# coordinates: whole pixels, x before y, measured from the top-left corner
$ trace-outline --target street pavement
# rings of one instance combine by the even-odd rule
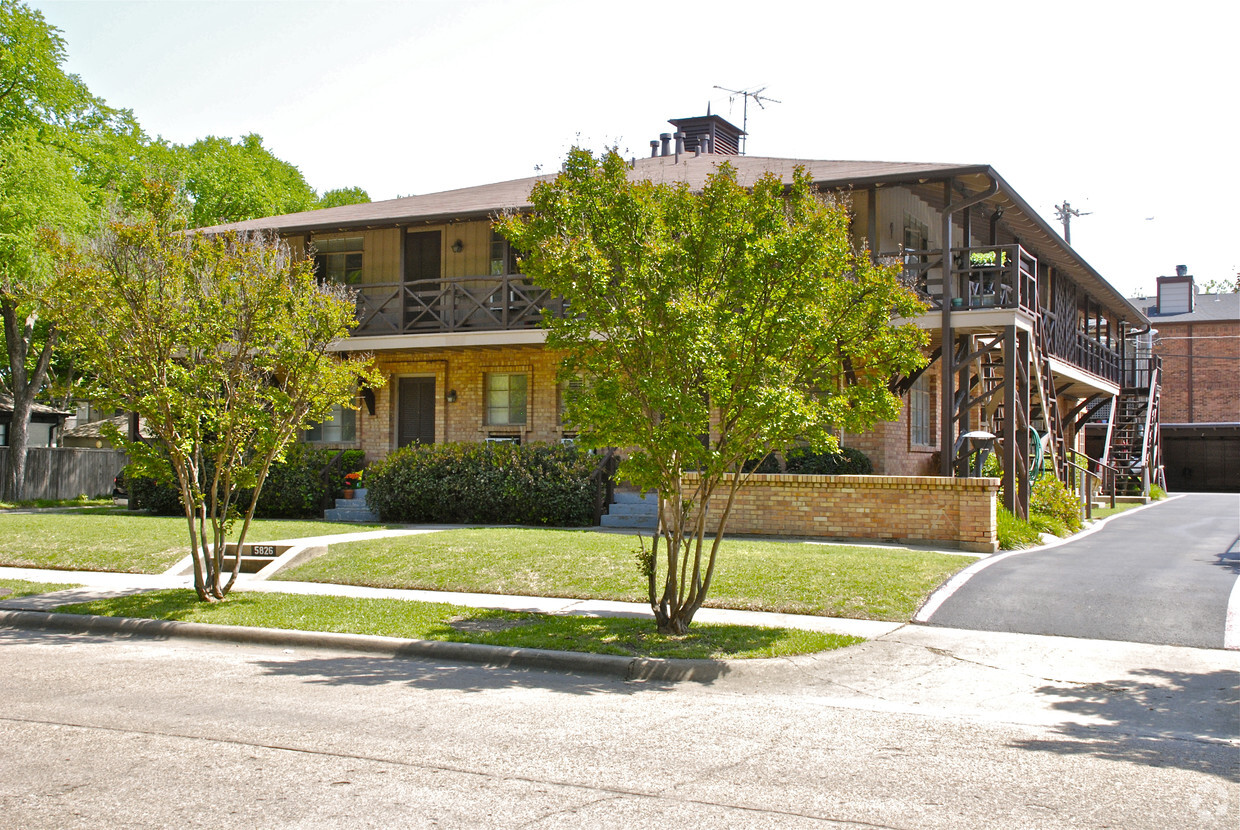
[[[1240,653],[908,626],[853,648],[783,660],[739,661],[710,682],[633,681],[567,671],[501,668],[434,659],[405,659],[339,650],[1,628],[0,828],[296,827],[693,828],[1122,828],[1234,830],[1240,820],[1240,748],[1235,680]]]
[[[1101,528],[1051,547],[993,557],[974,566],[972,575],[932,612],[925,613],[939,598],[933,598],[917,619],[937,626],[1210,648],[1240,647],[1240,641],[1226,643],[1230,613],[1233,640],[1238,636],[1236,615],[1240,613],[1240,494],[1186,494],[1113,516]]]

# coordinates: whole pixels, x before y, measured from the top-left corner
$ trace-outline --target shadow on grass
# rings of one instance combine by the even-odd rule
[[[732,625],[695,624],[684,638],[659,635],[650,619],[535,614],[396,600],[269,594],[233,594],[224,603],[199,603],[192,591],[166,589],[60,607],[62,613],[231,625],[322,632],[374,635],[444,643],[443,658],[419,646],[397,656],[432,661],[470,659],[448,649],[447,644],[475,644],[493,647],[497,651],[476,653],[478,661],[488,665],[556,668],[565,660],[514,651],[522,649],[619,657],[685,660],[697,662],[699,667],[676,668],[685,678],[695,673],[719,676],[728,672],[723,658],[776,656],[829,650],[860,642],[859,638],[816,632]],[[407,669],[378,658],[356,658],[343,664],[335,659],[331,665],[366,666],[364,671],[345,670],[314,682],[374,684],[376,667],[382,667],[381,675],[407,679]],[[631,677],[647,677],[655,669],[630,665]],[[579,664],[582,671],[617,671],[613,663],[609,669],[591,668],[588,657]]]
[[[1225,670],[1197,673],[1150,669],[1137,671],[1122,680],[1078,686],[1043,686],[1036,691],[1055,700],[1051,708],[1105,721],[1111,728],[1100,729],[1095,725],[1067,723],[1055,727],[1062,739],[1025,740],[1013,745],[1021,748],[1064,755],[1087,755],[1154,767],[1177,767],[1240,782],[1240,754],[1235,743],[1240,737],[1240,692],[1237,688],[1238,672]]]

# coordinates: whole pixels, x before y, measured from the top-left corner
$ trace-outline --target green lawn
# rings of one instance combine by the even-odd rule
[[[1144,505],[1137,503],[1128,503],[1118,502],[1114,508],[1106,507],[1094,507],[1091,512],[1092,520],[1097,521]]]
[[[274,577],[280,579],[390,587],[645,602],[636,565],[637,537],[591,531],[492,528],[457,530],[332,545],[327,554]],[[730,539],[725,542],[706,606],[896,621],[909,620],[922,600],[949,576],[972,562],[968,557],[892,549]]]
[[[361,634],[632,656],[721,659],[774,657],[836,649],[861,642],[861,638],[777,628],[696,624],[684,638],[657,635],[651,620],[552,616],[468,608],[446,604],[391,600],[233,592],[224,603],[202,604],[191,590],[165,590],[57,608],[58,612]]]
[[[188,553],[188,530],[185,518],[152,516],[123,510],[102,509],[67,513],[0,514],[0,565],[60,569],[71,569],[141,573],[161,573]],[[246,538],[253,542],[351,532],[367,528],[363,526],[307,521],[255,520]]]
[[[0,590],[0,600],[31,596],[79,587],[77,584],[45,583],[12,579],[0,579],[0,589],[8,589],[7,592]]]

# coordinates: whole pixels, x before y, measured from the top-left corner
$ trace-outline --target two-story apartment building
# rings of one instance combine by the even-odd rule
[[[851,201],[855,244],[879,255],[902,258],[907,279],[924,295],[930,309],[916,322],[930,333],[931,364],[914,378],[892,378],[892,387],[909,400],[899,421],[846,441],[868,452],[880,473],[965,475],[969,451],[986,440],[961,436],[992,433],[1005,470],[1007,502],[1020,511],[1027,503],[1030,469],[1040,462],[1066,476],[1078,428],[1090,411],[1135,385],[1151,386],[1148,366],[1141,375],[1128,341],[1148,324],[1143,315],[1060,238],[991,167],[984,165],[836,161],[736,156],[740,130],[720,117],[674,119],[677,132],[652,143],[651,157],[632,160],[633,179],[686,182],[696,189],[724,160],[735,167],[743,184],[770,172],[789,181],[796,166],[805,167],[823,192],[840,193]],[[361,391],[357,413],[345,411],[307,436],[309,440],[362,448],[373,459],[412,442],[507,440],[554,442],[572,437],[562,420],[556,356],[547,350],[538,324],[544,308],[559,313],[558,300],[519,274],[513,253],[491,225],[500,212],[526,209],[535,177],[367,204],[266,218],[224,227],[276,230],[296,248],[313,252],[323,277],[357,286],[359,327],[342,349],[372,351],[388,383],[380,388]]]

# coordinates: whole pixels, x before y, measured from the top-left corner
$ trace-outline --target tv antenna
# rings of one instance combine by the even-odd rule
[[[1069,202],[1065,200],[1062,205],[1053,206],[1056,212],[1056,217],[1063,223],[1065,243],[1071,245],[1070,226],[1071,219],[1082,216],[1091,215],[1092,212],[1082,212],[1076,209],[1072,209]]]
[[[760,109],[765,109],[763,102],[774,103],[781,103],[783,102],[760,94],[766,90],[765,86],[757,89],[743,90],[735,90],[716,85],[712,87],[729,93],[729,105],[733,102],[736,96],[743,96],[743,119],[740,154],[744,155],[747,142],[747,106],[749,98],[753,98]]]

